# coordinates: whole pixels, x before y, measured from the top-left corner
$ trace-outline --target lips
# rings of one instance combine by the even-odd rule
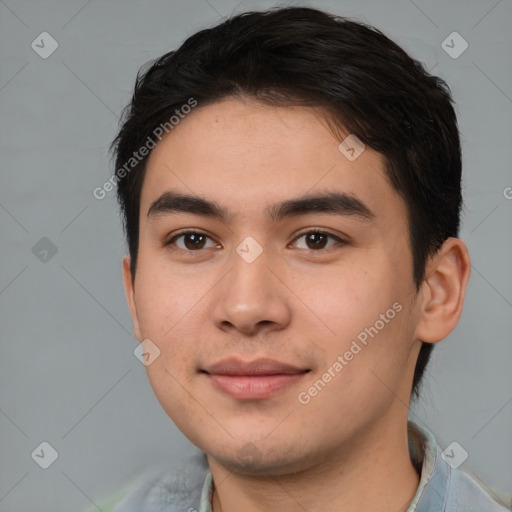
[[[204,369],[207,373],[221,375],[244,376],[270,375],[291,374],[295,374],[304,372],[309,370],[303,369],[270,359],[257,359],[253,361],[247,362],[234,358],[228,358],[220,361]]]
[[[259,359],[247,362],[234,358],[228,358],[208,366],[202,371],[216,390],[242,400],[255,400],[269,397],[302,379],[309,369],[305,369],[270,359]]]

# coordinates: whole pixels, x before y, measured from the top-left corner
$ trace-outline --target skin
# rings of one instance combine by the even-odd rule
[[[470,270],[469,255],[463,241],[451,237],[427,263],[426,278],[417,291],[414,284],[405,203],[385,179],[383,157],[369,148],[351,162],[338,149],[339,142],[318,110],[304,107],[270,107],[250,99],[231,98],[205,107],[198,106],[155,147],[149,158],[141,196],[138,264],[135,277],[131,275],[129,255],[123,259],[124,284],[137,340],[149,339],[160,349],[160,356],[146,368],[152,388],[165,411],[192,443],[207,454],[215,485],[213,511],[386,511],[406,510],[415,493],[420,480],[409,459],[406,428],[413,373],[421,341],[436,343],[448,335],[459,321]],[[238,400],[216,389],[199,369],[231,355],[246,361],[266,357],[311,370],[296,383],[263,400]],[[373,220],[331,213],[308,213],[271,222],[264,209],[276,202],[327,191],[339,191],[360,199],[374,214]],[[371,326],[397,301],[402,308],[308,404],[299,403],[298,394],[309,389],[348,348],[360,332]],[[230,213],[225,221],[192,213],[175,212],[147,217],[151,203],[169,190],[213,200]],[[248,235],[254,238],[264,251],[253,263],[247,263],[235,250]],[[200,250],[182,237],[166,247],[165,242],[190,228],[207,235]],[[345,241],[323,237],[325,248],[313,248],[302,235],[316,228]],[[250,450],[252,459],[242,457]]]

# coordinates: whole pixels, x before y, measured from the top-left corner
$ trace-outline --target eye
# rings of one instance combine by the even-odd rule
[[[221,247],[208,236],[206,234],[194,231],[187,231],[174,236],[164,245],[169,246],[174,245],[179,249],[190,252],[197,251],[206,248]],[[207,240],[211,241],[209,246]]]
[[[342,239],[338,237],[327,232],[322,231],[318,230],[311,230],[307,232],[300,235],[295,239],[295,243],[302,239],[303,239],[302,247],[299,246],[300,249],[318,250],[329,248],[335,245],[344,243]],[[329,239],[334,242],[329,245]]]

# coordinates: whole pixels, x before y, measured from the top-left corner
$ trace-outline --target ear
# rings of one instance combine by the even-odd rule
[[[416,339],[431,343],[439,342],[447,336],[456,326],[462,313],[465,294],[470,275],[471,263],[467,248],[463,241],[457,238],[448,238],[434,256],[429,259],[426,269],[425,278],[421,286],[422,302],[419,321],[416,328]]]
[[[125,255],[123,259],[122,266],[123,279],[126,297],[129,309],[133,324],[134,331],[135,337],[140,341],[142,341],[142,338],[138,319],[134,293],[134,281],[130,267],[131,263],[131,259],[129,255]]]

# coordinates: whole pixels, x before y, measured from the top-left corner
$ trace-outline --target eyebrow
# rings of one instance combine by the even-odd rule
[[[266,214],[271,221],[278,222],[285,218],[313,213],[318,214],[323,213],[347,216],[352,216],[364,221],[374,221],[376,217],[375,213],[362,201],[352,195],[340,192],[328,192],[312,195],[307,195],[273,204],[267,208]],[[190,213],[215,218],[227,223],[231,216],[228,211],[217,203],[195,195],[183,194],[171,191],[167,191],[151,203],[147,214],[148,218],[175,213]]]

